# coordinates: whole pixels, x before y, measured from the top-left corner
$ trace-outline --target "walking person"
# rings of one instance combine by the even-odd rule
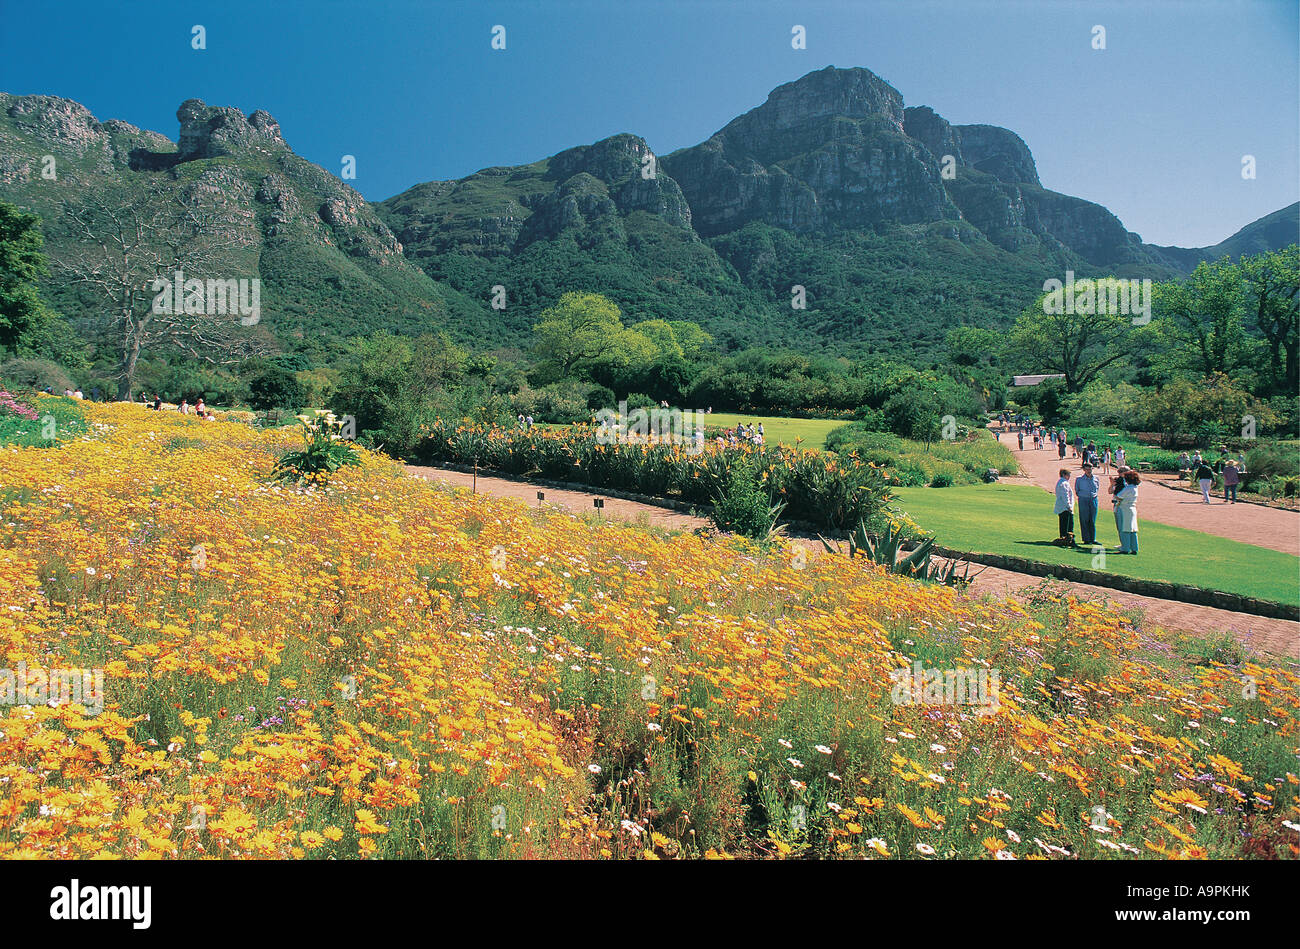
[[[1093,465],[1086,461],[1082,467],[1082,473],[1075,481],[1075,493],[1078,500],[1078,510],[1082,545],[1091,547],[1096,541],[1096,517],[1098,508],[1099,480],[1093,473]]]
[[[1055,505],[1054,510],[1058,517],[1059,539],[1073,545],[1073,522],[1074,494],[1069,479],[1069,470],[1062,467],[1059,471],[1059,479],[1055,487]]]
[[[1058,455],[1059,459],[1063,461],[1065,458],[1067,447],[1067,440],[1063,435],[1057,439]]]
[[[1078,458],[1083,457],[1084,440],[1081,435],[1076,434],[1073,443],[1073,457]]]
[[[1138,524],[1136,506],[1140,478],[1136,471],[1128,470],[1123,477],[1123,485],[1116,495],[1116,514],[1120,530],[1120,554],[1138,555]]]
[[[1022,451],[1024,450],[1024,433],[1023,429],[1017,432],[1018,444],[1018,449]]]
[[[1238,485],[1241,480],[1236,460],[1230,459],[1225,463],[1223,472],[1224,486],[1224,499],[1227,503],[1231,496],[1231,503],[1236,503]]]
[[[1193,476],[1198,480],[1202,492],[1204,504],[1210,504],[1210,490],[1213,483],[1214,474],[1212,468],[1203,460],[1201,460]]]

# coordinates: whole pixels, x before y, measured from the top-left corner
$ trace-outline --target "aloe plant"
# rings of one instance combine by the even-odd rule
[[[934,538],[925,538],[913,550],[906,552],[902,550],[905,539],[901,525],[891,526],[883,536],[873,540],[863,521],[848,536],[849,557],[861,555],[872,562],[885,566],[892,575],[902,576],[928,583],[940,583],[950,586],[966,587],[974,578],[970,573],[970,561],[949,561],[940,565],[932,561]],[[823,537],[822,542],[828,551],[837,552]],[[959,576],[956,569],[960,562],[966,565]]]

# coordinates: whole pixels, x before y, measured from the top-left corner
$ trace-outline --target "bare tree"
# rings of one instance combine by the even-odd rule
[[[257,320],[230,303],[228,290],[239,287],[239,280],[229,277],[241,249],[252,244],[246,233],[247,217],[234,208],[217,187],[200,184],[187,185],[161,177],[129,188],[89,191],[77,202],[65,202],[62,211],[63,253],[52,255],[53,264],[105,305],[106,318],[98,327],[120,352],[118,398],[130,398],[139,355],[147,351],[171,348],[213,365],[228,365],[269,350],[263,333],[249,329]],[[260,283],[253,283],[255,288],[260,308]]]

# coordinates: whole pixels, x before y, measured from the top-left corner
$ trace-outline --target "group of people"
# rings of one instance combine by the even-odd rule
[[[1077,498],[1081,546],[1090,547],[1096,545],[1096,520],[1098,512],[1101,483],[1090,461],[1085,460],[1081,467],[1081,473],[1071,484],[1069,468],[1059,468],[1059,479],[1055,486],[1055,512],[1058,518],[1059,541],[1073,543],[1075,502]],[[1138,490],[1141,480],[1137,472],[1127,467],[1119,467],[1110,482],[1108,492],[1111,498],[1119,541],[1118,553],[1138,555],[1138,527],[1137,508]]]
[[[734,447],[743,442],[759,446],[764,444],[765,437],[764,428],[761,422],[747,426],[742,421],[734,428],[725,429],[717,436],[716,440],[719,445],[729,445]]]
[[[1106,475],[1110,475],[1113,463],[1117,471],[1126,468],[1126,452],[1122,445],[1109,445],[1099,446],[1092,440],[1085,442],[1082,436],[1078,435],[1070,442],[1067,431],[1063,428],[1044,428],[1041,423],[1025,422],[1017,425],[1016,433],[1019,450],[1025,450],[1025,435],[1031,436],[1033,450],[1042,450],[1049,442],[1056,450],[1060,459],[1065,460],[1067,450],[1072,451],[1072,457],[1081,459]],[[995,429],[995,437],[1000,441],[1001,430]]]
[[[1223,477],[1224,502],[1236,504],[1237,500],[1237,490],[1247,472],[1245,455],[1239,451],[1234,459],[1225,445],[1221,445],[1219,457],[1213,465],[1197,450],[1190,457],[1186,451],[1181,454],[1178,460],[1180,475],[1191,475],[1200,485],[1204,504],[1211,504],[1210,492],[1216,472]]]
[[[183,415],[194,415],[205,421],[215,421],[217,417],[208,410],[202,396],[193,405],[188,400],[183,398],[176,409]],[[156,393],[151,397],[147,396],[146,392],[140,391],[140,402],[154,410],[161,411],[163,407],[162,398]]]
[[[518,414],[517,421],[519,429],[524,430],[531,429],[534,425],[534,418],[530,415]]]

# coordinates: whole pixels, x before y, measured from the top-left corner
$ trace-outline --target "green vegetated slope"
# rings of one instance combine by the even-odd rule
[[[270,114],[182,102],[176,142],[117,120],[99,120],[78,103],[56,97],[0,95],[0,197],[43,216],[52,258],[64,257],[72,242],[58,227],[62,202],[197,187],[222,193],[244,220],[242,249],[231,254],[229,275],[263,279],[261,332],[318,363],[330,361],[346,337],[386,328],[405,333],[442,329],[474,348],[528,345],[538,313],[568,291],[602,292],[620,305],[630,323],[655,318],[698,322],[727,350],[773,345],[847,356],[885,354],[922,363],[937,354],[947,329],[960,324],[1003,328],[1038,295],[1047,278],[1112,274],[1159,278],[1187,272],[1203,251],[1146,245],[1103,206],[1042,188],[1028,145],[1009,129],[951,124],[924,106],[904,108],[902,93],[864,68],[826,68],[776,88],[764,103],[729,122],[707,141],[660,157],[637,135],[623,133],[524,165],[488,168],[458,180],[426,182],[372,205],[336,175],[295,155]],[[94,324],[104,303],[76,293],[57,267],[46,287],[56,308],[87,327]],[[1296,215],[1294,205],[1242,230],[1237,244],[1278,241]],[[42,176],[46,155],[56,160],[57,178]],[[505,308],[492,305],[497,286],[505,289]]]
[[[407,261],[398,242],[360,194],[331,174],[294,154],[281,136],[278,124],[263,111],[246,116],[234,109],[208,107],[191,99],[178,110],[181,145],[116,120],[101,122],[77,102],[47,96],[0,96],[0,146],[8,171],[0,180],[0,196],[40,215],[53,268],[47,287],[53,305],[73,320],[90,326],[105,303],[74,287],[57,263],[75,257],[77,247],[61,209],[65,201],[79,206],[94,198],[122,208],[140,200],[144,219],[193,188],[221,194],[240,225],[231,235],[239,244],[225,250],[213,273],[261,280],[261,320],[254,332],[270,334],[283,347],[319,354],[331,353],[346,336],[382,328],[409,333],[471,324],[475,307]],[[54,159],[55,178],[43,177],[47,154]]]
[[[1093,569],[1093,550],[1054,547],[1050,542],[1057,534],[1057,520],[1053,512],[1053,496],[1038,488],[1022,485],[993,484],[943,488],[899,488],[895,508],[905,511],[925,529],[934,532],[940,545],[958,550],[1002,554]],[[1142,519],[1139,500],[1139,556],[1106,554],[1104,570],[1127,576],[1181,583],[1288,603],[1300,603],[1300,558],[1204,533]],[[1119,544],[1112,509],[1103,505],[1097,520],[1099,542],[1112,550]]]

